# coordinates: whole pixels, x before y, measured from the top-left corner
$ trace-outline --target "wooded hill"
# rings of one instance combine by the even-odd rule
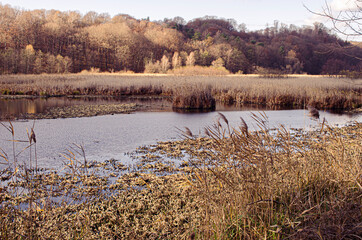
[[[224,67],[232,73],[259,73],[272,70],[286,73],[337,74],[344,70],[361,72],[362,49],[331,34],[329,30],[321,24],[317,23],[313,26],[298,27],[291,25],[280,24],[276,21],[273,26],[257,31],[247,31],[244,24],[238,25],[235,20],[210,17],[199,18],[186,22],[180,17],[154,22],[145,19],[139,20],[127,15],[122,14],[111,17],[107,14],[88,13],[84,15],[74,11],[64,12],[53,10],[41,10],[27,11],[0,4],[0,74],[35,73],[62,73],[69,72],[76,73],[85,70],[96,69],[100,71],[123,71],[144,72],[146,67],[147,72],[165,72],[169,69],[189,65]]]

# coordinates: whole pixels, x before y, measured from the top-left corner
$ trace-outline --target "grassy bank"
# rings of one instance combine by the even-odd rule
[[[177,90],[185,86],[190,86],[194,88],[211,88],[212,95],[218,101],[241,104],[247,103],[267,105],[271,106],[304,107],[308,105],[322,109],[353,109],[361,107],[362,79],[351,80],[339,78],[304,76],[294,76],[287,78],[269,78],[254,76],[231,75],[225,76],[189,76],[132,74],[134,75],[110,74],[71,74],[67,75],[0,75],[1,96],[16,95],[54,96],[61,95],[107,95],[111,96],[134,95],[148,95],[171,96],[176,94]]]
[[[137,157],[139,163],[136,169],[131,170],[114,159],[101,164],[87,160],[80,146],[65,156],[65,169],[57,172],[44,172],[30,168],[35,165],[34,151],[36,147],[35,137],[29,137],[29,161],[26,166],[12,164],[1,173],[0,239],[36,239],[45,236],[56,239],[248,239],[358,239],[362,235],[361,222],[362,166],[361,157],[362,145],[361,124],[340,128],[331,128],[322,123],[319,130],[311,132],[299,130],[289,131],[282,127],[268,130],[266,118],[254,115],[253,124],[259,126],[259,131],[250,132],[247,124],[242,119],[240,126],[233,128],[221,114],[216,124],[205,129],[206,137],[193,136],[189,130],[182,132],[185,140],[161,142],[154,146],[139,148]],[[187,160],[176,166],[167,160],[171,158]],[[10,164],[12,157],[3,154],[2,163]],[[8,125],[11,139],[12,126]]]

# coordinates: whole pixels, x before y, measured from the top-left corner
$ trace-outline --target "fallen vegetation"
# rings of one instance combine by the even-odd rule
[[[5,153],[1,154],[4,168],[1,172],[0,211],[0,238],[7,239],[39,238],[43,236],[58,239],[115,239],[186,239],[337,239],[359,239],[362,234],[361,226],[362,218],[361,210],[362,178],[361,145],[362,139],[360,123],[341,128],[331,128],[323,122],[319,130],[308,132],[296,129],[290,131],[284,128],[270,129],[264,115],[254,115],[253,125],[258,126],[258,131],[252,131],[242,119],[239,127],[230,126],[226,118],[221,113],[219,120],[212,126],[206,128],[204,137],[194,136],[188,128],[183,132],[184,140],[161,142],[154,146],[140,148],[135,158],[139,163],[137,169],[131,170],[119,161],[111,160],[101,163],[88,161],[81,146],[65,155],[66,163],[63,171],[49,172],[37,168],[34,156],[36,145],[35,135],[29,133],[29,162],[20,165]],[[10,135],[14,139],[12,124],[7,124]]]

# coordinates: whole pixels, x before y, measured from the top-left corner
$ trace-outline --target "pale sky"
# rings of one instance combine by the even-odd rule
[[[287,24],[293,24],[298,26],[311,25],[316,21],[321,22],[328,26],[327,20],[318,17],[309,12],[303,5],[316,12],[320,12],[325,4],[325,0],[185,0],[181,1],[165,0],[105,0],[98,1],[90,0],[0,0],[1,5],[9,4],[13,7],[17,7],[30,10],[37,9],[54,9],[63,11],[74,10],[78,11],[83,14],[89,11],[94,11],[98,13],[108,13],[112,16],[121,13],[130,15],[138,19],[150,17],[150,21],[179,16],[188,21],[198,17],[209,16],[215,16],[225,18],[234,18],[239,24],[245,23],[248,30],[255,30],[265,28],[266,24],[273,25],[274,20]],[[356,0],[326,0],[337,10],[342,10],[346,8],[354,8],[356,5]]]

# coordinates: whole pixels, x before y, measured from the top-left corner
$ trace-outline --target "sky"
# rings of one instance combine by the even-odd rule
[[[179,16],[183,18],[187,21],[200,17],[206,16],[215,16],[228,19],[231,18],[236,20],[239,24],[245,23],[248,30],[253,30],[264,29],[267,25],[272,26],[275,20],[288,25],[293,24],[297,26],[311,25],[315,22],[321,22],[327,26],[331,26],[326,19],[317,16],[308,11],[304,6],[315,12],[320,12],[327,1],[335,10],[344,10],[347,8],[354,8],[356,5],[356,0],[180,0],[178,1],[170,0],[103,0],[99,1],[89,0],[0,0],[2,5],[9,4],[10,6],[28,10],[39,9],[54,9],[64,11],[73,10],[84,14],[90,11],[94,11],[98,13],[108,13],[112,16],[119,14],[128,14],[138,19],[149,17],[151,21]],[[348,39],[351,40],[359,40],[357,39]]]

